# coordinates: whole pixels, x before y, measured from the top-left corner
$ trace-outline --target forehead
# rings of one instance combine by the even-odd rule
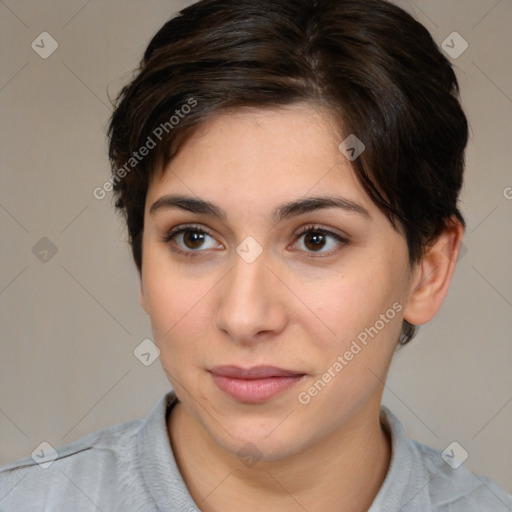
[[[152,202],[164,193],[177,192],[212,198],[217,202],[229,200],[252,206],[269,202],[281,202],[292,197],[326,194],[331,194],[335,191],[371,207],[371,202],[356,177],[350,163],[338,149],[342,137],[333,119],[323,112],[309,105],[298,104],[290,107],[275,109],[242,109],[232,112],[219,114],[201,124],[180,149],[162,173],[155,173],[148,189],[148,202]]]

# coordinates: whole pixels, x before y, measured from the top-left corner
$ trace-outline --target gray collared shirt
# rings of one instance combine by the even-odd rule
[[[199,512],[202,506],[193,501],[178,469],[167,434],[166,418],[177,398],[172,390],[156,404],[147,419],[139,419],[94,432],[66,445],[56,448],[57,454],[43,448],[35,456],[37,462],[30,456],[0,467],[0,512],[7,512]],[[475,475],[463,466],[454,469],[442,459],[441,452],[407,438],[399,419],[386,407],[381,405],[381,422],[392,436],[392,458],[385,480],[368,512],[512,512],[512,496],[484,477]]]

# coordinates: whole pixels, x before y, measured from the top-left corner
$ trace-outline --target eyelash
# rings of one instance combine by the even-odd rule
[[[319,234],[333,238],[343,246],[348,245],[349,240],[335,233],[325,229],[317,225],[311,225],[303,226],[294,236],[295,238],[294,244],[305,234],[310,233]],[[162,238],[162,242],[169,244],[180,234],[188,232],[192,232],[207,235],[213,238],[215,237],[202,227],[194,224],[186,224],[173,229]],[[194,251],[192,250],[184,251],[176,247],[172,247],[171,250],[176,253],[189,257],[198,257],[197,253],[206,252],[199,250]],[[334,251],[333,251],[319,253],[311,252],[307,252],[308,257],[314,258],[331,256]]]

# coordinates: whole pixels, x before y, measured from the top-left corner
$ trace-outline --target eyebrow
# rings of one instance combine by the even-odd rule
[[[368,218],[372,218],[366,208],[352,201],[342,197],[330,196],[314,196],[294,200],[280,205],[272,212],[272,218],[274,222],[279,222],[286,219],[303,214],[323,209],[332,208],[338,208],[350,213],[354,213]],[[164,195],[153,203],[150,208],[149,213],[153,214],[158,211],[173,209],[179,209],[198,214],[202,214],[211,216],[227,222],[228,216],[224,210],[212,203],[203,199],[180,195]]]

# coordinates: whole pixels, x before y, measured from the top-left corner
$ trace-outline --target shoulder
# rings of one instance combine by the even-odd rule
[[[381,423],[391,436],[392,448],[391,463],[383,485],[370,512],[377,512],[395,508],[405,512],[421,511],[438,512],[512,512],[512,496],[485,477],[471,472],[464,464],[462,446],[450,445],[444,452],[408,438],[399,419],[384,405],[381,409]]]
[[[486,511],[501,512],[512,512],[512,496],[493,482],[489,478],[474,473],[456,460],[451,465],[445,461],[455,457],[453,452],[443,452],[410,439],[411,446],[417,450],[418,456],[418,466],[422,468],[425,476],[428,480],[427,491],[434,510],[441,512],[482,512]]]
[[[0,467],[0,511],[15,510],[33,510],[36,503],[44,504],[54,502],[52,510],[69,506],[82,510],[89,510],[94,502],[94,497],[103,494],[103,488],[108,487],[113,499],[122,489],[136,478],[137,448],[137,435],[145,420],[138,419],[93,432],[65,445],[54,447],[47,443],[41,444],[31,455]]]
[[[96,459],[108,459],[114,457],[122,457],[127,448],[132,444],[144,420],[138,419],[90,433],[70,443],[53,448],[49,443],[42,443],[34,453],[0,467],[0,475],[4,477],[11,473],[19,471],[30,471],[37,468],[44,469],[49,469],[53,467],[53,471],[71,467],[79,461],[83,462],[93,454]]]
[[[55,449],[56,455],[49,451],[45,455],[43,446],[34,456],[30,455],[12,462],[0,467],[0,474],[9,471],[44,464],[44,460],[48,459],[50,466],[54,463],[69,463],[69,458],[84,451],[92,449],[109,449],[117,451],[122,449],[125,443],[136,435],[144,420],[140,419],[136,419],[128,422],[92,432],[72,442],[62,445]],[[41,454],[42,463],[37,460],[37,453]]]

